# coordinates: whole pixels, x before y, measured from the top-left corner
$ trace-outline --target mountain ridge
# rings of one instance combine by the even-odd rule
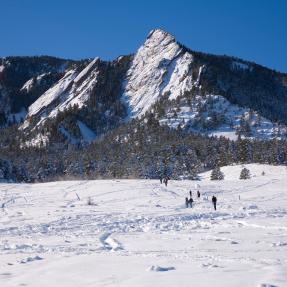
[[[218,56],[192,51],[176,41],[175,37],[164,31],[156,29],[151,32],[135,54],[119,57],[112,61],[104,61],[98,58],[79,61],[72,61],[47,57],[18,58],[1,60],[0,77],[0,123],[1,127],[0,148],[0,179],[24,182],[47,181],[60,179],[131,178],[156,178],[167,175],[176,179],[183,178],[196,179],[198,173],[223,165],[252,163],[287,164],[286,140],[287,136],[287,79],[285,75],[249,62],[226,56]]]
[[[88,125],[96,134],[100,135],[111,129],[115,128],[130,118],[145,117],[145,113],[154,112],[157,108],[157,103],[165,101],[165,110],[160,112],[170,117],[170,110],[178,111],[181,116],[181,109],[185,110],[184,122],[188,120],[189,124],[182,124],[177,120],[170,126],[174,127],[174,123],[184,128],[188,126],[190,131],[209,133],[206,127],[210,124],[210,115],[203,115],[202,107],[195,107],[190,104],[197,101],[199,106],[210,109],[209,104],[205,104],[207,96],[211,102],[218,96],[224,97],[230,104],[224,104],[225,108],[231,106],[231,110],[246,109],[236,115],[234,119],[225,117],[220,128],[230,125],[240,117],[246,121],[246,113],[253,113],[268,120],[268,134],[278,134],[278,129],[283,130],[279,135],[285,134],[285,127],[281,124],[287,124],[285,101],[287,97],[287,75],[235,57],[214,55],[193,51],[177,41],[171,34],[161,29],[153,29],[148,35],[143,45],[138,49],[136,53],[129,56],[121,56],[110,62],[104,61],[98,58],[74,61],[50,57],[34,57],[21,59],[26,60],[40,61],[45,59],[56,63],[52,68],[52,73],[47,69],[48,64],[44,63],[32,78],[26,77],[12,89],[11,94],[18,90],[14,97],[16,104],[10,103],[9,89],[2,88],[1,79],[5,81],[5,61],[9,63],[9,57],[1,58],[0,83],[1,98],[7,98],[6,106],[2,107],[2,124],[9,119],[12,123],[19,121],[20,115],[24,115],[23,109],[28,109],[24,124],[20,127],[28,134],[38,128],[46,130],[45,123],[48,119],[57,122],[58,113],[64,113],[68,110],[74,110],[74,118],[72,122],[80,132],[76,124],[78,120]],[[231,113],[227,111],[211,109],[213,114],[211,118],[220,117],[220,113]],[[266,128],[260,128],[260,132],[249,132],[244,135],[257,137]],[[66,123],[62,122],[57,123],[57,129],[62,130]],[[155,115],[161,123],[167,123],[163,116]],[[200,128],[197,128],[198,118],[194,124],[193,117],[200,117]],[[239,127],[238,123],[232,130],[233,135]],[[42,86],[42,82],[48,77],[52,78]],[[187,107],[187,101],[191,112],[186,113]],[[14,61],[21,58],[15,56]],[[248,125],[252,124],[250,118]],[[264,133],[263,138],[268,138]],[[200,96],[200,101],[196,100]],[[25,100],[26,104],[21,104]],[[252,121],[257,121],[256,117]],[[191,115],[188,119],[187,114]]]

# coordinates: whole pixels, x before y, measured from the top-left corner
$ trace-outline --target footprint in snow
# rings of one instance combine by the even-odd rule
[[[168,271],[175,270],[175,267],[163,267],[155,265],[150,266],[147,270],[147,271],[160,272],[164,272]]]
[[[1,273],[0,275],[5,276],[11,276],[13,274],[9,272],[3,272],[5,273]]]
[[[19,262],[22,264],[24,264],[34,261],[43,260],[43,258],[39,256],[34,256],[36,257],[29,257],[25,259],[23,259]]]
[[[240,208],[243,210],[253,210],[258,209],[258,206],[254,204],[244,207]]]
[[[272,247],[278,247],[287,246],[287,243],[285,242],[278,242],[276,243],[272,243]]]
[[[230,244],[238,244],[240,243],[236,241],[228,238],[215,237],[211,237],[210,239],[215,241],[218,242],[230,242]]]
[[[204,263],[200,265],[202,266],[200,267],[209,268],[223,268],[223,266],[215,265],[217,264],[208,263]]]
[[[111,233],[103,233],[105,234],[101,235],[99,239],[101,243],[102,244],[104,249],[112,251],[116,251],[124,249],[123,248],[120,242],[115,239],[111,237]]]

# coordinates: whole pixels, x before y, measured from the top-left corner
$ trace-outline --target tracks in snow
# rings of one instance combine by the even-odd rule
[[[100,241],[103,246],[103,249],[111,251],[115,251],[122,250],[124,249],[119,241],[112,237],[112,233],[103,233],[99,238]]]

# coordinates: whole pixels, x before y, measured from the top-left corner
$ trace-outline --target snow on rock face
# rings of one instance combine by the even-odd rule
[[[174,99],[178,97],[182,92],[187,90],[191,90],[193,83],[192,84],[192,79],[190,65],[193,59],[191,54],[185,52],[182,56],[175,60],[175,61],[171,64],[175,66],[169,69],[168,73],[170,73],[167,78],[168,82],[162,91],[162,95],[163,94],[167,92],[170,92],[170,99]]]
[[[124,90],[123,97],[128,101],[131,111],[131,116],[141,116],[163,95],[167,92],[170,92],[170,99],[175,98],[186,90],[190,90],[192,85],[192,80],[190,67],[189,67],[193,60],[192,55],[184,52],[180,46],[176,42],[173,36],[161,30],[157,29],[150,32],[149,36],[142,47],[137,52],[127,73],[127,80],[124,86]]]
[[[65,92],[76,76],[77,75],[75,71],[70,69],[58,83],[48,90],[39,98],[29,107],[28,115],[30,116],[35,115],[44,107],[48,106],[51,103],[57,98],[64,92]]]
[[[47,135],[43,135],[40,133],[35,136],[35,137],[30,140],[25,142],[26,143],[21,144],[21,148],[28,147],[46,147],[49,142],[49,136]]]
[[[98,56],[97,58],[96,58],[91,62],[87,65],[87,67],[82,70],[74,80],[75,83],[77,83],[83,79],[86,75],[88,73],[93,69],[94,69],[96,65],[99,60]]]
[[[30,79],[25,83],[21,89],[22,91],[27,90],[25,91],[29,92],[33,86],[34,82],[34,79],[32,78]]]
[[[36,77],[36,79],[32,78],[27,81],[20,90],[23,91],[29,92],[34,86],[35,85],[36,85],[40,83],[42,79],[46,74],[44,74],[46,73],[42,74]]]
[[[55,85],[48,90],[29,107],[28,116],[29,117],[37,115],[41,115],[41,120],[37,123],[40,124],[48,118],[56,117],[59,111],[63,111],[71,106],[78,105],[78,107],[82,107],[85,103],[89,97],[90,92],[97,83],[97,77],[99,73],[97,66],[99,59],[97,58],[91,62],[79,73],[74,70],[71,70],[66,73],[63,78],[58,81]],[[27,120],[21,128],[26,128],[30,125]],[[46,111],[49,106],[49,112]]]

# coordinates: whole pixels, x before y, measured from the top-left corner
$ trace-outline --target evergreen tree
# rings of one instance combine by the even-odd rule
[[[220,167],[215,167],[212,171],[211,173],[210,180],[222,180],[224,179],[224,175],[223,173],[220,169]]]
[[[250,140],[246,139],[241,139],[240,135],[237,141],[238,157],[239,162],[243,163],[250,162],[251,162],[252,159],[251,144]]]
[[[244,167],[241,171],[239,179],[250,179],[251,175],[249,170],[248,169]]]

